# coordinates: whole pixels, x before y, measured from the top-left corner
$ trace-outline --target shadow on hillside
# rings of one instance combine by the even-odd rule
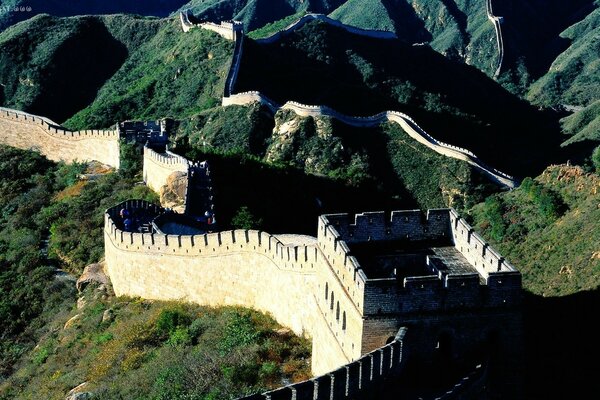
[[[262,219],[260,228],[270,233],[299,233],[316,235],[318,216],[327,213],[355,213],[368,211],[416,208],[416,203],[409,193],[403,190],[396,200],[373,183],[360,187],[346,186],[343,182],[324,177],[309,175],[298,169],[273,167],[238,155],[226,156],[191,151],[186,153],[189,158],[200,160],[207,160],[211,166],[211,175],[213,183],[217,219],[224,229],[228,229],[232,218],[242,206],[247,206],[256,217]],[[183,154],[183,148],[177,148],[178,153]]]
[[[557,56],[567,49],[571,41],[559,36],[565,29],[581,20],[596,7],[594,0],[572,0],[568,1],[558,0],[508,0],[500,1],[493,1],[495,15],[503,16],[508,23],[503,24],[505,51],[504,66],[510,68],[516,66],[517,62],[524,61],[534,80],[546,73]]]
[[[598,374],[597,361],[600,357],[600,347],[598,343],[597,314],[600,304],[600,290],[582,292],[563,297],[544,298],[527,293],[524,300],[524,331],[526,354],[526,399],[560,399],[581,398],[600,393],[600,380]]]
[[[508,92],[487,76],[473,67],[447,59],[427,46],[410,46],[398,40],[380,40],[351,34],[338,28],[316,23],[309,23],[291,35],[273,44],[261,44],[247,39],[236,91],[258,90],[280,104],[293,100],[306,104],[323,104],[349,115],[368,116],[387,110],[397,110],[409,114],[429,133],[439,140],[471,150],[491,166],[518,177],[535,176],[549,163],[565,161],[560,149],[561,138],[557,115],[543,113]]]
[[[42,87],[42,91],[27,111],[34,114],[43,115],[57,122],[62,122],[90,104],[95,99],[99,89],[110,79],[126,60],[128,52],[125,46],[111,35],[104,24],[98,18],[87,18],[81,24],[75,34],[64,41],[54,54],[46,72],[45,83]]]

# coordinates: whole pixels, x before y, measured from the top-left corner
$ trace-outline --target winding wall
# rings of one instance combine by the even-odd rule
[[[274,113],[280,110],[290,110],[301,116],[317,117],[322,116],[334,118],[349,125],[359,127],[373,127],[385,122],[393,122],[399,124],[406,133],[414,139],[440,154],[467,162],[490,178],[494,182],[511,189],[517,187],[517,182],[514,177],[497,170],[487,165],[469,150],[439,141],[425,131],[408,115],[395,111],[386,111],[370,117],[355,117],[342,114],[326,106],[305,105],[297,102],[290,101],[281,106],[260,93],[256,91],[251,91],[232,95],[223,99],[222,106],[233,105],[245,105],[254,102],[259,102],[267,107]]]
[[[234,105],[246,105],[256,101],[265,105],[274,113],[281,109],[291,110],[301,116],[309,116],[313,117],[324,116],[335,118],[349,125],[361,127],[369,127],[376,126],[384,122],[396,122],[414,139],[440,154],[467,162],[490,178],[494,182],[511,189],[517,186],[515,178],[487,165],[474,154],[468,150],[439,141],[427,133],[411,118],[407,115],[396,111],[386,111],[371,117],[353,117],[342,114],[326,106],[318,105],[306,105],[290,101],[281,106],[257,91],[234,94],[235,85],[239,71],[243,52],[243,31],[235,31],[236,24],[231,25],[233,38],[236,42],[233,58],[224,89],[223,106]],[[361,35],[385,39],[394,39],[397,35],[386,31],[372,31],[351,27],[321,14],[307,14],[286,28],[266,38],[257,40],[258,43],[273,43],[313,20],[319,20],[344,29],[349,32]],[[494,17],[491,13],[491,0],[487,0],[488,17],[495,23],[500,51],[500,66],[503,58],[503,50],[502,37],[500,29],[501,17]],[[182,27],[185,33],[195,25],[190,22],[187,13],[180,13]],[[211,29],[200,24],[202,28]],[[501,70],[499,66],[496,75]]]
[[[117,219],[118,210],[124,206],[130,208],[155,207],[147,202],[131,201],[110,209],[105,216],[105,257],[107,267],[116,295],[138,296],[149,299],[186,301],[214,306],[233,305],[251,307],[263,312],[271,313],[278,322],[300,335],[313,335],[314,304],[312,297],[316,264],[320,256],[315,245],[285,245],[274,236],[264,232],[240,230],[193,236],[133,233],[120,230],[113,221]]]
[[[188,12],[187,10],[180,13],[180,21],[184,32],[188,32],[192,29],[196,27],[203,29],[209,30],[215,32],[220,35],[226,39],[234,41],[237,37],[237,33],[242,31],[243,26],[240,22],[234,21],[229,22],[225,21],[218,24],[210,22],[203,22],[195,24],[190,21]]]
[[[397,35],[393,32],[380,30],[368,30],[355,27],[344,24],[323,14],[308,13],[287,27],[275,33],[268,37],[260,39],[256,39],[256,43],[272,43],[276,41],[302,27],[309,22],[317,20],[345,30],[350,33],[380,39],[397,39]]]
[[[503,64],[504,54],[504,46],[502,33],[502,29],[501,25],[503,21],[503,17],[495,16],[493,12],[492,0],[486,0],[486,11],[488,19],[493,23],[496,34],[497,44],[499,54],[498,63],[496,67],[493,63],[492,65],[493,69],[495,66],[494,78],[496,78],[500,75]]]
[[[71,162],[76,161],[89,161],[94,160],[118,169],[120,164],[119,137],[119,130],[97,130],[69,131],[46,118],[6,108],[0,108],[0,143],[27,150],[32,149],[37,150],[51,160]]]
[[[160,153],[157,152],[148,147],[144,147],[143,166],[143,178],[148,187],[157,193],[160,193],[160,189],[167,184],[168,177],[174,172],[179,172],[188,173],[190,162],[185,158],[170,152]]]

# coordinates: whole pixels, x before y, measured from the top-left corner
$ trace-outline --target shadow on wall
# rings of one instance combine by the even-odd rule
[[[586,398],[591,395],[600,393],[597,363],[600,358],[599,332],[597,328],[597,313],[600,306],[600,288],[563,297],[546,298],[528,293],[524,299],[524,326],[526,357],[526,399],[565,399]]]

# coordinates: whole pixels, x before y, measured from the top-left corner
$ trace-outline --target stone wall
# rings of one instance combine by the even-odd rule
[[[78,161],[89,161],[94,160],[118,169],[120,164],[119,135],[118,130],[98,130],[70,131],[66,130],[59,125],[45,118],[14,110],[4,108],[0,108],[0,143],[27,150],[36,150],[52,160],[69,162]]]
[[[496,35],[498,51],[499,52],[497,64],[493,63],[492,66],[494,73],[493,77],[497,79],[500,74],[502,69],[504,57],[504,47],[502,31],[502,27],[503,17],[495,16],[493,12],[492,0],[486,0],[486,11],[488,19],[493,23]]]
[[[159,153],[148,147],[144,147],[143,166],[143,178],[147,186],[157,193],[160,193],[160,189],[167,184],[167,178],[174,172],[181,172],[188,173],[189,161],[183,157],[167,151],[166,153]]]
[[[215,32],[226,39],[229,40],[235,41],[238,33],[243,31],[243,26],[240,22],[234,21],[222,22],[218,24],[210,22],[204,22],[195,24],[190,21],[188,10],[180,13],[180,21],[182,26],[182,30],[187,33],[192,29],[196,27],[208,30]]]
[[[186,301],[214,306],[235,305],[247,307],[271,314],[279,323],[290,328],[298,335],[312,335],[315,315],[315,307],[312,295],[317,264],[320,256],[315,246],[302,245],[298,246],[284,245],[272,235],[263,232],[239,230],[194,236],[186,236],[122,232],[114,223],[123,204],[109,209],[105,217],[105,256],[107,269],[117,295],[137,296],[149,299]],[[127,203],[127,207],[152,207],[147,203],[139,201]]]
[[[306,23],[317,20],[342,29],[354,34],[381,39],[397,39],[397,35],[393,32],[380,30],[368,30],[355,27],[344,24],[339,21],[322,14],[308,13],[284,29],[277,32],[266,38],[256,40],[257,43],[272,43],[277,41],[305,25]]]
[[[280,109],[294,111],[298,116],[311,117],[317,117],[324,116],[334,118],[349,125],[359,127],[374,127],[386,122],[393,122],[399,124],[408,135],[420,143],[440,154],[467,162],[497,184],[510,188],[515,188],[518,184],[515,178],[489,166],[482,161],[473,153],[469,150],[439,141],[426,132],[408,115],[395,111],[388,111],[369,117],[353,117],[342,114],[326,106],[312,105],[307,105],[296,102],[290,101],[281,106],[255,90],[224,97],[221,105],[243,105],[258,101],[267,106],[273,113]]]
[[[334,400],[366,398],[373,398],[371,394],[379,392],[385,380],[398,375],[405,363],[404,346],[405,329],[400,329],[391,342],[367,354],[356,360],[328,373],[306,381],[287,386],[271,391],[246,397],[240,400]]]

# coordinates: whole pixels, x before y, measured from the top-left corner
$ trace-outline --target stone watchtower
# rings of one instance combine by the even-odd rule
[[[520,354],[520,320],[521,274],[485,242],[453,209],[434,209],[424,214],[419,211],[396,211],[387,215],[383,212],[361,213],[352,218],[346,214],[320,216],[318,230],[318,246],[324,256],[316,277],[316,292],[317,316],[315,320],[313,347],[313,373],[320,374],[339,366],[339,361],[351,362],[392,340],[399,328],[408,327],[405,348],[409,353],[409,364],[416,372],[415,376],[449,375],[461,373],[480,364],[487,373],[493,368],[492,386],[495,381],[501,393],[518,395],[518,373],[513,367]]]

